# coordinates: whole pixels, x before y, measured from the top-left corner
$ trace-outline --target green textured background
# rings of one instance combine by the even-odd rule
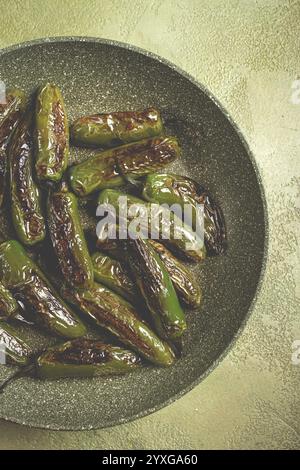
[[[299,302],[300,292],[299,248],[298,244],[300,203],[299,198],[300,166],[300,105],[292,104],[292,82],[300,77],[300,2],[271,0],[160,0],[75,0],[62,3],[58,0],[26,0],[20,1],[0,0],[0,48],[27,40],[49,36],[78,35],[102,37],[131,43],[159,54],[172,61],[191,74],[210,89],[224,105],[241,128],[256,158],[265,185],[270,221],[270,241],[269,258],[262,290],[253,313],[243,333],[228,356],[208,378],[191,392],[170,406],[152,415],[134,422],[106,430],[83,432],[60,432],[36,430],[0,421],[0,449],[62,449],[71,448],[94,449],[124,449],[269,448],[300,448],[300,365],[291,364],[292,342],[300,338]]]

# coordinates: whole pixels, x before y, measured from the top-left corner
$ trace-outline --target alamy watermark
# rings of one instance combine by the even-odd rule
[[[0,365],[5,365],[6,363],[6,347],[5,343],[1,340],[0,341]]]
[[[158,240],[159,239],[165,240],[172,239],[184,240],[187,250],[198,248],[201,249],[204,243],[204,204],[198,204],[197,205],[185,204],[183,207],[177,203],[170,206],[167,204],[145,204],[139,203],[129,204],[127,199],[131,200],[126,195],[118,196],[118,202],[117,207],[108,203],[99,204],[95,215],[102,218],[97,224],[96,231],[98,239],[102,240],[109,239],[113,240],[118,239],[125,240],[129,238],[134,239],[138,238]]]
[[[300,339],[296,340],[294,340],[292,344],[292,349],[293,351],[291,357],[291,361],[293,365],[300,365]]]
[[[293,104],[298,105],[300,104],[300,79],[299,79],[292,81],[292,84],[291,89],[292,87],[291,101]]]
[[[4,82],[0,80],[0,105],[2,104],[6,104],[6,86]]]

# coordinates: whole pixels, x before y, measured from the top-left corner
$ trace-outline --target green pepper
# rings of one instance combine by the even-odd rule
[[[0,209],[2,206],[5,194],[6,184],[7,162],[7,150],[9,142],[14,130],[20,119],[25,108],[25,96],[24,91],[17,89],[6,92],[6,104],[0,104]]]
[[[103,241],[99,240],[98,248],[107,250],[120,260],[127,261],[130,271],[136,280],[148,307],[156,322],[156,327],[160,334],[170,339],[178,338],[186,328],[183,311],[180,306],[174,288],[179,296],[188,307],[193,308],[199,306],[201,299],[201,291],[191,272],[164,247],[153,240],[128,241],[129,246],[136,243],[143,245],[140,250],[135,249],[133,255],[130,251],[122,249],[123,241],[119,240],[111,240],[107,239]],[[111,275],[112,268],[117,269],[123,290],[127,283],[134,288],[130,275],[123,267],[121,263],[106,257],[99,252],[92,257],[96,271],[102,269],[102,263],[108,263],[109,269],[111,288],[115,288],[116,283],[120,283],[116,275]],[[130,294],[138,298],[131,288]],[[95,279],[103,282],[103,273],[101,278]],[[130,289],[126,288],[125,295]]]
[[[28,314],[33,318],[35,322],[45,327],[50,331],[66,338],[74,338],[82,336],[86,333],[85,327],[77,317],[66,305],[57,294],[52,286],[39,268],[27,254],[21,245],[16,240],[11,240],[0,244],[0,279],[3,285],[13,293],[15,299],[21,303],[25,310],[25,315]]]
[[[95,242],[96,249],[107,254],[108,254],[113,257],[113,258],[122,262],[125,262],[124,254],[123,249],[121,249],[118,239],[111,239],[107,237],[101,233],[99,233],[99,238],[95,235],[94,230],[90,230],[89,233],[90,237],[93,242]],[[116,225],[116,232],[117,234],[119,229]]]
[[[83,288],[88,286],[93,280],[93,268],[80,220],[76,195],[68,191],[66,187],[62,186],[60,190],[55,192],[50,191],[48,201],[48,225],[53,246],[63,275],[67,283],[75,287]]]
[[[165,267],[171,279],[178,296],[183,303],[189,308],[196,308],[200,306],[202,295],[201,290],[199,285],[192,272],[166,248],[166,247],[154,240],[148,240],[149,243],[159,256]]]
[[[141,293],[154,320],[156,328],[160,335],[166,339],[171,340],[176,340],[181,337],[187,326],[184,313],[181,307],[170,277],[164,265],[156,251],[152,248],[148,241],[141,238],[126,240],[124,244],[126,251],[126,258],[133,276]]]
[[[107,237],[105,240],[97,239],[96,244],[98,249],[105,252],[106,254],[98,252],[92,256],[95,279],[104,284],[121,295],[132,303],[136,303],[137,296],[135,286],[130,276],[130,272],[124,267],[124,253],[120,246],[119,240],[111,240]],[[196,308],[200,305],[202,296],[201,289],[192,272],[164,246],[156,241],[149,239],[148,242],[160,257],[171,279],[180,301],[187,307],[192,309]],[[120,287],[120,291],[116,290]]]
[[[105,113],[81,117],[75,121],[71,127],[71,135],[72,139],[75,144],[83,145],[93,147],[100,147],[107,148],[141,140],[146,138],[158,136],[164,133],[163,125],[159,111],[152,107],[140,111],[136,111]]]
[[[1,359],[5,359],[0,362],[5,362],[5,364],[11,364],[24,365],[28,364],[31,354],[31,350],[22,337],[14,328],[3,321],[0,321],[0,337]]]
[[[11,294],[9,290],[4,287],[2,283],[0,283],[0,318],[5,319],[12,317],[17,313],[18,309],[18,305],[12,294]]]
[[[191,227],[181,221],[175,213],[162,206],[156,205],[156,210],[152,211],[151,203],[145,203],[142,199],[111,189],[107,189],[100,192],[98,199],[98,206],[103,204],[103,210],[107,204],[113,207],[116,213],[116,219],[125,220],[120,209],[120,196],[127,196],[127,219],[128,229],[137,216],[140,216],[140,226],[141,232],[151,238],[151,231],[155,231],[155,237],[177,255],[189,261],[202,261],[206,255],[205,247],[201,239],[193,231]],[[110,208],[107,206],[108,213]]]
[[[127,270],[119,261],[101,253],[97,252],[92,255],[92,259],[94,271],[94,276],[96,281],[104,285],[134,305],[137,301],[137,291],[133,282]]]
[[[88,289],[82,290],[63,289],[62,294],[64,298],[80,309],[82,313],[92,320],[96,325],[106,329],[117,337],[123,343],[131,347],[137,352],[153,363],[164,366],[171,365],[174,361],[174,354],[169,345],[160,339],[143,321],[139,319],[135,310],[130,304],[119,296],[100,284],[94,283],[94,285]]]
[[[193,180],[184,176],[169,174],[151,174],[146,177],[143,192],[143,197],[148,201],[161,204],[165,203],[169,205],[178,204],[184,209],[184,204],[190,204],[193,208],[191,225],[196,229],[197,205],[204,205],[204,240],[208,254],[220,254],[224,252],[226,248],[226,233],[224,217],[221,208],[216,203],[208,191],[202,186]]]
[[[137,368],[141,363],[140,359],[137,354],[131,351],[95,340],[81,338],[50,348],[39,356],[36,363],[36,375],[41,378],[46,379],[54,379],[70,377],[88,377],[114,375],[127,373]]]
[[[44,219],[42,214],[39,189],[34,180],[32,170],[32,165],[33,149],[31,136],[32,126],[32,116],[28,112],[21,120],[13,135],[11,144],[9,148],[10,182],[11,211],[13,224],[18,237],[23,244],[28,245],[33,245],[41,241],[45,238],[46,230]]]
[[[92,156],[85,161],[70,168],[70,181],[73,191],[80,196],[85,196],[97,190],[121,186],[126,181],[126,177],[136,177],[148,174],[158,170],[167,164],[172,162],[179,156],[180,150],[178,142],[175,137],[153,137],[155,138],[146,139],[104,151]]]
[[[60,90],[56,85],[48,83],[39,90],[36,103],[36,145],[37,149],[36,160],[36,172],[39,179],[44,180],[57,182],[61,179],[63,174],[67,167],[69,152],[69,130],[64,101]]]

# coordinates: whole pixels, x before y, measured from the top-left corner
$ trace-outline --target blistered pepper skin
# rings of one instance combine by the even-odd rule
[[[28,364],[30,357],[32,351],[20,334],[10,325],[3,321],[0,321],[0,344],[4,347],[1,353],[5,354],[5,364],[19,365],[22,366]]]
[[[87,331],[82,323],[57,294],[52,286],[40,269],[28,255],[17,240],[11,240],[0,244],[0,280],[4,286],[12,292],[16,300],[18,300],[25,309],[24,315],[29,314],[34,321],[57,335],[72,339],[83,336]]]
[[[14,316],[18,311],[18,305],[16,301],[10,291],[4,287],[2,283],[0,283],[0,319],[7,319]]]
[[[130,222],[135,219],[135,214],[139,215],[146,214],[146,216],[141,218],[141,231],[151,238],[151,229],[155,231],[157,240],[164,244],[174,253],[185,260],[193,262],[202,261],[206,256],[206,250],[202,239],[193,232],[192,228],[185,224],[173,213],[167,209],[157,204],[156,217],[152,218],[151,205],[140,198],[111,189],[106,189],[101,191],[98,197],[98,205],[110,205],[114,207],[118,220],[119,218],[119,196],[127,196],[127,221],[130,228]],[[168,229],[170,236],[164,237],[165,229]],[[147,225],[142,225],[145,220]],[[176,232],[178,236],[175,236]]]
[[[95,280],[118,294],[129,302],[133,304],[137,302],[137,291],[133,282],[129,275],[129,273],[123,265],[119,261],[101,253],[97,252],[92,255],[92,258]]]
[[[7,151],[9,142],[14,130],[23,114],[25,108],[26,100],[25,94],[22,90],[17,89],[6,92],[6,104],[0,104],[0,208],[2,207],[6,189],[7,169],[8,165],[7,158]]]
[[[36,163],[35,165],[37,177],[42,181],[52,181],[56,182],[60,180],[67,167],[69,152],[69,130],[66,112],[63,98],[60,90],[56,85],[48,83],[39,90],[36,101]]]
[[[154,320],[156,328],[160,336],[168,340],[176,340],[181,337],[187,327],[185,316],[180,304],[170,277],[164,265],[159,256],[147,240],[139,238],[133,240],[127,240],[124,243],[126,255],[131,272]]]
[[[201,302],[202,294],[200,287],[192,272],[163,245],[154,240],[149,240],[150,246],[156,251],[164,265],[170,277],[179,298],[186,307],[193,309],[199,307]]]
[[[164,131],[162,120],[159,111],[152,107],[140,111],[135,111],[104,113],[81,117],[74,122],[71,127],[71,137],[74,144],[90,147],[97,147],[108,148],[138,141],[143,139],[161,135]]]
[[[117,375],[128,373],[139,367],[141,363],[139,356],[134,352],[115,346],[109,344],[105,344],[97,340],[83,339],[77,339],[52,348],[41,354],[37,360],[36,367],[36,374],[39,378],[46,379],[70,378],[75,377],[83,378],[100,376]]]
[[[40,191],[34,180],[33,173],[33,155],[32,132],[32,117],[30,113],[26,113],[21,120],[14,133],[9,148],[10,184],[11,212],[13,224],[18,237],[23,244],[31,246],[41,241],[45,238],[46,230],[44,218],[42,212],[40,198]]]
[[[165,366],[171,365],[174,361],[175,357],[173,352],[167,343],[163,341],[142,321],[138,317],[133,307],[127,302],[119,296],[100,284],[94,282],[94,285],[87,290],[77,290],[63,289],[62,293],[63,297],[74,305],[79,309],[98,326],[106,329],[116,336],[121,342],[130,347],[150,361],[158,365]]]
[[[79,216],[77,200],[76,196],[72,193],[61,187],[60,191],[49,193],[48,202],[48,225],[53,247],[56,254],[63,275],[67,283],[72,286],[80,288],[88,287],[93,281],[94,276],[92,263],[87,246]]]
[[[130,274],[129,270],[124,267],[125,263],[124,253],[120,244],[119,240],[111,240],[107,238],[104,240],[96,239],[96,248],[105,253],[96,252],[92,257],[94,268],[95,279],[118,293],[132,303],[136,302],[137,295],[135,286]],[[200,287],[192,272],[163,245],[155,240],[148,239],[148,242],[160,257],[171,279],[178,296],[182,304],[188,308],[193,309],[197,308],[201,304],[202,294]],[[122,290],[116,291],[120,284]],[[111,285],[106,284],[106,279]],[[129,294],[130,298],[125,297]]]
[[[189,204],[193,207],[192,224],[195,231],[196,227],[196,204],[204,205],[204,240],[208,254],[213,255],[225,253],[227,243],[226,238],[226,231],[225,222],[222,210],[213,199],[209,192],[202,186],[193,180],[184,176],[169,174],[161,174],[157,175],[153,174],[146,177],[143,192],[143,197],[148,201],[161,204],[166,203],[170,205],[175,204],[179,204],[183,209],[185,204]]]
[[[138,142],[128,144],[101,152],[89,158],[83,162],[70,168],[70,183],[74,192],[80,196],[85,196],[93,192],[101,189],[118,187],[125,183],[125,176],[135,177],[142,176],[160,169],[172,162],[179,156],[180,152],[179,143],[175,137],[154,137],[156,138],[145,139]]]

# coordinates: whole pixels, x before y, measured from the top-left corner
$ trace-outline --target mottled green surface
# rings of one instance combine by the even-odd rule
[[[200,386],[172,405],[146,418],[111,429],[85,432],[60,432],[35,430],[4,422],[0,424],[0,448],[238,448],[300,448],[300,401],[299,397],[300,367],[291,363],[292,342],[300,337],[299,306],[299,250],[296,237],[299,232],[299,158],[300,138],[299,130],[300,106],[291,102],[292,83],[299,75],[299,30],[300,2],[270,0],[258,1],[200,1],[195,0],[175,1],[73,1],[71,10],[57,1],[36,1],[0,1],[1,17],[0,46],[40,37],[60,35],[86,35],[103,37],[131,43],[155,52],[174,62],[209,87],[225,106],[242,129],[254,153],[262,175],[268,201],[271,231],[269,257],[264,284],[255,309],[244,331],[232,351],[219,366]]]

